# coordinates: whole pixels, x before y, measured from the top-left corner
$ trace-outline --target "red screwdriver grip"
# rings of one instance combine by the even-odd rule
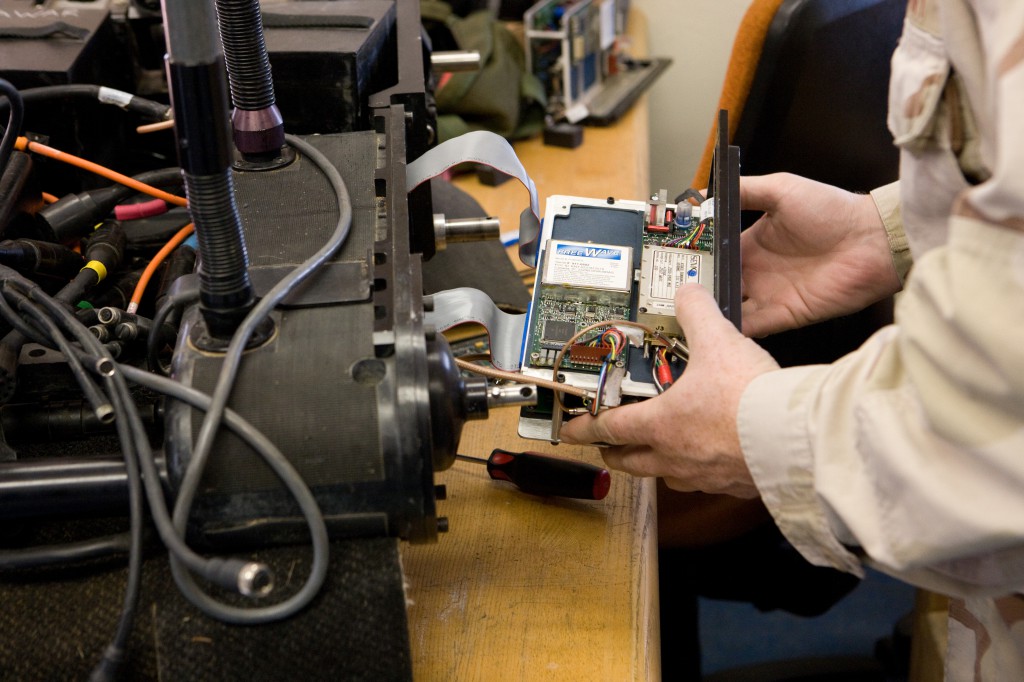
[[[487,462],[487,470],[492,479],[505,480],[513,483],[523,491],[531,494],[581,499],[602,500],[610,490],[610,475],[607,470],[587,463],[553,457],[534,452],[516,453],[495,448]]]

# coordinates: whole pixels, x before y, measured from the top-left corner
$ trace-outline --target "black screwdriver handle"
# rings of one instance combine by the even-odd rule
[[[525,492],[530,494],[592,500],[602,500],[610,489],[610,475],[606,469],[580,462],[552,457],[533,452],[512,452],[495,448],[487,461],[487,470],[492,479],[509,481]]]

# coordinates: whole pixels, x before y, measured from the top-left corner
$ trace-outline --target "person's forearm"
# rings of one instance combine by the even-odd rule
[[[857,571],[857,557],[843,546],[854,547],[889,571],[909,581],[949,593],[1002,592],[1020,588],[1020,577],[1011,570],[1024,561],[1024,480],[1024,355],[1012,330],[1024,329],[1024,279],[1018,275],[1024,235],[963,216],[952,219],[950,243],[921,258],[896,309],[898,325],[881,331],[855,353],[832,365],[785,370],[755,378],[742,397],[739,420],[740,436],[749,467],[764,500],[783,532],[812,562]]]

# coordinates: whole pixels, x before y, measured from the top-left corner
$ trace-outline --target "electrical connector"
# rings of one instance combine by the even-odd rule
[[[0,242],[0,262],[26,275],[38,274],[66,279],[74,277],[85,263],[81,255],[62,245],[30,239],[17,239]]]

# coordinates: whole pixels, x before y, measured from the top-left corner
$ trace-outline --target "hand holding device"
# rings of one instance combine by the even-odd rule
[[[609,444],[601,452],[608,466],[639,476],[662,476],[671,488],[687,491],[697,490],[754,498],[758,493],[742,455],[735,417],[743,391],[756,376],[779,368],[769,354],[739,332],[721,313],[713,297],[701,285],[683,285],[675,297],[677,316],[689,343],[690,359],[686,370],[670,388],[655,398],[599,413],[597,417],[582,414],[561,427],[562,442]]]
[[[749,336],[759,337],[857,311],[899,290],[900,282],[891,257],[887,235],[873,200],[869,195],[860,195],[790,174],[775,174],[766,176],[742,178],[739,186],[743,210],[760,210],[766,213],[741,235],[743,304],[742,308],[743,330]]]

